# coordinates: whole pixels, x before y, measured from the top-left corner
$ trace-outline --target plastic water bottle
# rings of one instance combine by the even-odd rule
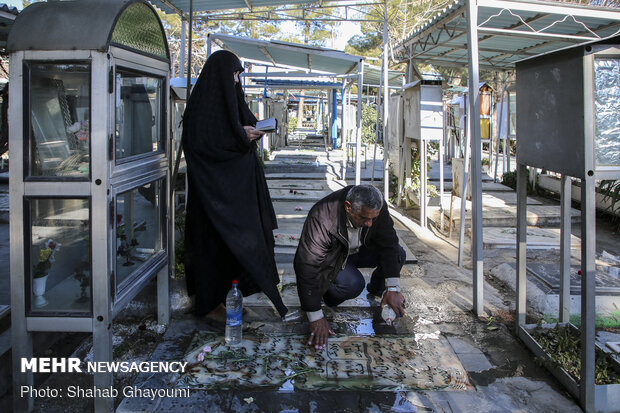
[[[395,319],[396,319],[396,315],[392,308],[387,304],[383,304],[381,315],[387,325],[392,325]]]
[[[236,345],[240,344],[242,337],[242,324],[243,302],[243,297],[239,289],[237,280],[232,280],[232,287],[228,293],[226,299],[226,316],[225,339],[226,344],[231,345]]]

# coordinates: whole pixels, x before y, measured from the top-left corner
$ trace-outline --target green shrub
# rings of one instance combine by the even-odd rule
[[[367,104],[362,107],[362,142],[368,144],[375,142],[377,115],[377,111],[374,105]]]
[[[504,173],[502,177],[502,184],[507,186],[515,190],[516,190],[517,186],[517,174],[516,170]],[[527,194],[530,195],[536,194],[535,193],[534,189],[528,178],[527,190]],[[529,172],[529,167],[528,170]]]
[[[613,213],[616,208],[616,204],[620,199],[620,180],[602,180],[597,188],[597,192],[602,193],[604,201],[611,199],[610,205],[606,210]]]
[[[297,117],[295,116],[289,116],[288,119],[288,132],[290,133],[294,131],[297,127]]]

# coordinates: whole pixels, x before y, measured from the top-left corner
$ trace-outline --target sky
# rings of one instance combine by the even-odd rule
[[[337,34],[333,48],[339,50],[343,50],[347,44],[348,40],[355,35],[361,34],[360,26],[358,22],[352,22],[347,21],[341,22],[337,30]],[[282,22],[281,29],[282,34],[293,34],[298,33],[299,29],[296,27],[294,22]],[[332,46],[328,42],[325,47],[331,48]]]
[[[335,48],[340,50],[344,50],[348,40],[355,35],[362,35],[361,30],[359,22],[353,22],[347,21],[341,23],[336,40]]]
[[[3,3],[10,7],[17,7],[19,11],[23,9],[23,5],[22,0],[0,0],[0,3]]]

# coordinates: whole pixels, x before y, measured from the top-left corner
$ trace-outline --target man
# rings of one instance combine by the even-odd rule
[[[298,291],[302,310],[306,312],[310,323],[310,335],[308,345],[314,345],[316,349],[324,349],[328,336],[333,334],[321,310],[321,301],[332,308],[349,299],[357,297],[364,289],[365,281],[358,268],[376,268],[367,287],[369,293],[379,296],[383,295],[381,306],[387,304],[401,317],[404,313],[404,300],[399,288],[400,271],[405,261],[405,252],[399,244],[387,206],[380,191],[371,185],[347,186],[329,195],[318,202],[311,208],[303,228],[294,261]]]

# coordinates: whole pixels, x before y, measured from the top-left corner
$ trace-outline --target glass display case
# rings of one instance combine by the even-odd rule
[[[90,64],[86,62],[53,63],[47,62],[26,62],[26,76],[30,82],[25,104],[30,110],[27,129],[29,133],[27,152],[29,154],[28,173],[29,177],[55,177],[88,179],[90,170]]]
[[[119,68],[116,73],[116,109],[115,148],[116,154],[115,158],[117,162],[122,161],[134,156],[162,151],[162,124],[161,120],[162,114],[164,79],[151,76]]]
[[[516,98],[519,115],[516,120],[519,137],[517,143],[517,158],[531,166],[579,178],[593,175],[597,179],[615,179],[620,169],[620,43],[620,36],[600,42],[583,45],[517,62],[517,94]]]
[[[11,333],[13,368],[13,389],[33,384],[33,373],[19,370],[20,359],[33,357],[33,332],[79,332],[92,334],[93,360],[109,362],[114,359],[112,344],[114,318],[153,280],[157,283],[156,301],[158,324],[169,324],[169,230],[172,226],[170,208],[170,147],[168,143],[168,85],[170,58],[165,32],[156,10],[144,0],[91,0],[87,1],[35,2],[24,8],[13,24],[7,42],[10,66],[9,138],[12,167],[9,172],[10,202]],[[113,384],[113,373],[102,371],[93,373],[93,386],[109,389]],[[93,403],[95,412],[108,412],[114,409],[114,397],[95,397]],[[33,399],[15,394],[13,411],[30,411]]]
[[[527,302],[527,196],[528,166],[544,169],[563,175],[560,182],[560,239],[558,313],[559,323],[571,323],[571,303],[576,295],[580,308],[579,338],[581,349],[577,381],[556,370],[550,370],[581,403],[585,411],[617,411],[619,391],[611,385],[597,384],[596,353],[597,283],[597,247],[596,232],[597,187],[601,180],[620,180],[620,35],[611,37],[536,56],[516,63],[517,93],[517,127],[519,134],[517,141],[517,272],[517,334],[534,353],[542,347],[530,334],[533,325],[526,324]],[[579,178],[580,202],[580,287],[576,292],[571,289],[571,259],[574,255],[570,240],[573,225],[571,221],[572,178]]]

